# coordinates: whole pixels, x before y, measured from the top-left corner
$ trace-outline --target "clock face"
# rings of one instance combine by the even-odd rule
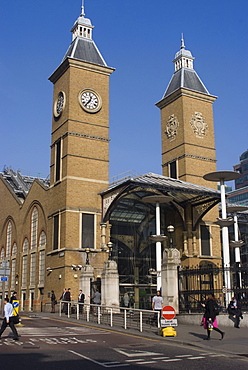
[[[65,104],[65,93],[61,91],[60,91],[54,105],[54,115],[57,119],[60,116],[64,108]]]
[[[94,91],[89,89],[84,89],[86,90],[82,90],[79,94],[79,100],[80,104],[84,110],[90,113],[94,113],[98,112],[101,108],[102,103],[101,100],[100,95]]]

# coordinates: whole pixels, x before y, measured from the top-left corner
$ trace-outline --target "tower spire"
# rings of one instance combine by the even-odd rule
[[[178,71],[179,69],[186,68],[194,70],[193,69],[193,62],[194,58],[189,50],[186,50],[184,40],[184,36],[182,32],[181,37],[181,45],[180,50],[176,53],[175,58],[173,61],[175,65],[175,71]]]
[[[183,32],[181,35],[181,49],[185,49],[184,39]]]
[[[90,19],[86,18],[85,17],[84,4],[84,0],[82,0],[81,13],[79,17],[74,24],[74,25],[71,31],[73,35],[72,38],[72,40],[74,40],[78,37],[86,38],[87,39],[92,40],[92,29],[94,28],[91,23]]]
[[[81,14],[80,16],[85,16],[84,5],[84,0],[82,0]]]

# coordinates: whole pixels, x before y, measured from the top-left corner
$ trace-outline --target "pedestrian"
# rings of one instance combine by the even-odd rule
[[[69,288],[68,288],[65,293],[64,298],[65,301],[71,301],[72,299],[71,293],[71,289]]]
[[[93,296],[93,303],[95,304],[99,304],[100,306],[101,302],[101,294],[97,288]]]
[[[161,319],[161,315],[163,304],[163,298],[162,298],[160,290],[159,289],[156,293],[156,294],[152,299],[152,310],[153,310],[157,313],[154,313],[154,317],[153,321],[158,321],[158,317],[159,318]],[[158,311],[161,314],[159,315],[158,316]]]
[[[63,298],[65,298],[66,288],[64,288],[63,291],[63,293],[62,293],[60,298],[58,298],[62,301],[66,300]]]
[[[71,301],[71,290],[69,287],[65,292],[64,297],[64,301],[69,302]],[[68,314],[68,311],[70,307],[70,304],[69,303],[65,303],[64,306],[64,313],[67,314]]]
[[[65,296],[67,291],[65,287],[63,290],[63,294],[62,292],[60,299],[62,302],[65,301]],[[67,304],[65,303],[64,303],[61,311],[62,313],[66,313],[67,311],[67,306],[66,308]]]
[[[127,309],[129,307],[130,297],[129,299],[129,294],[127,292],[124,294],[123,301],[124,305]]]
[[[57,303],[56,297],[54,292],[52,289],[51,294],[51,313],[55,313],[55,306]]]
[[[234,320],[235,319],[234,323],[234,327],[236,328],[240,328],[240,319],[243,319],[241,307],[239,301],[235,298],[237,297],[232,297],[232,299],[229,304],[228,307],[228,313],[233,316]]]
[[[84,305],[85,296],[81,289],[79,291],[78,300],[79,304],[80,302],[79,307],[79,313],[82,313],[83,311],[83,305],[84,307],[83,303]]]
[[[9,298],[5,298],[4,301],[5,306],[4,307],[4,317],[0,331],[0,339],[2,334],[3,333],[8,325],[11,329],[14,335],[14,340],[19,340],[19,337],[17,331],[15,327],[14,320],[14,315],[13,313],[14,309],[12,305],[9,301]]]
[[[93,296],[93,304],[100,305],[101,303],[101,294],[97,288]],[[94,307],[94,314],[96,314],[96,307]]]
[[[10,302],[12,305],[13,301],[17,300],[17,293],[15,290],[12,294],[11,299],[10,297]]]
[[[205,308],[205,311],[203,319],[203,326],[207,331],[207,337],[203,339],[206,340],[210,340],[210,335],[212,330],[219,332],[221,336],[220,341],[224,338],[225,333],[218,328],[218,325],[216,317],[218,314],[218,306],[215,298],[213,294],[208,294],[206,297],[206,303],[201,305]]]

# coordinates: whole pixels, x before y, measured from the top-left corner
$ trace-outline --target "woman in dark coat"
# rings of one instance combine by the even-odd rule
[[[55,305],[57,304],[56,297],[53,290],[51,292],[51,313],[55,313]]]
[[[221,334],[221,339],[219,340],[223,339],[225,333],[219,329],[218,330],[218,325],[216,317],[218,310],[217,311],[218,306],[216,301],[213,295],[209,294],[206,298],[206,303],[201,305],[205,308],[205,311],[203,319],[203,325],[204,329],[207,329],[207,337],[203,339],[207,340],[211,340],[210,339],[211,330],[215,330]]]

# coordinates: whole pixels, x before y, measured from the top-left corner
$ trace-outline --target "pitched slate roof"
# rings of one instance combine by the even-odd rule
[[[184,68],[179,69],[181,70],[176,71],[173,75],[165,92],[163,97],[165,97],[171,94],[175,91],[180,88],[183,88],[202,93],[210,95],[208,91],[199,77],[195,71],[190,69]]]
[[[72,58],[99,65],[106,66],[108,66],[107,65],[93,40],[84,38],[82,37],[77,37],[70,45],[63,59],[63,61],[68,57]]]

